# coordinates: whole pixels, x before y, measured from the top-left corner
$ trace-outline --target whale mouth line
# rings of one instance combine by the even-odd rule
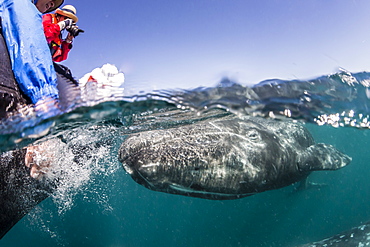
[[[139,172],[136,173],[146,182],[149,187],[154,188],[156,187],[150,182],[149,182],[147,178],[144,177],[146,176],[144,176]]]
[[[123,162],[122,165],[124,169],[128,174],[132,175],[134,172],[134,171],[128,164]]]
[[[254,193],[237,194],[233,194],[214,192],[208,192],[204,191],[194,190],[190,188],[179,185],[174,184],[170,184],[169,187],[174,190],[177,191],[184,193],[190,193],[202,195],[210,195],[226,197],[233,197],[240,196],[240,197],[253,195]]]

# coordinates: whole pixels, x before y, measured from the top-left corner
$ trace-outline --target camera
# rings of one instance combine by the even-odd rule
[[[84,30],[83,30],[79,28],[78,27],[76,24],[73,24],[67,28],[66,29],[72,36],[77,37],[80,33],[84,33]]]

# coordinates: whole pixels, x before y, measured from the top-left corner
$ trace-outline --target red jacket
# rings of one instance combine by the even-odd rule
[[[68,43],[67,41],[63,40],[62,41],[62,36],[61,31],[56,19],[55,14],[47,14],[42,16],[42,21],[44,29],[44,32],[48,43],[51,50],[53,61],[58,62],[60,62],[66,60],[69,52],[72,48],[72,43]]]

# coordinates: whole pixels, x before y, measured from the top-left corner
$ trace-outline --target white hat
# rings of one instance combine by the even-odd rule
[[[78,19],[78,17],[76,15],[76,8],[74,6],[70,5],[66,5],[60,9],[58,8],[56,11],[57,14],[65,16],[72,19],[74,23],[77,23]]]

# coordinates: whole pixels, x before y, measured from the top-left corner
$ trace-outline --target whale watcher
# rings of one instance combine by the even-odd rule
[[[82,30],[77,27],[76,25],[78,18],[76,15],[77,12],[75,7],[71,5],[66,5],[61,8],[56,10],[54,14],[49,14],[43,15],[42,20],[45,36],[51,52],[53,61],[60,62],[66,60],[70,51],[73,47],[72,43],[74,38],[79,35]],[[65,39],[62,36],[62,31],[67,29],[68,33]]]

